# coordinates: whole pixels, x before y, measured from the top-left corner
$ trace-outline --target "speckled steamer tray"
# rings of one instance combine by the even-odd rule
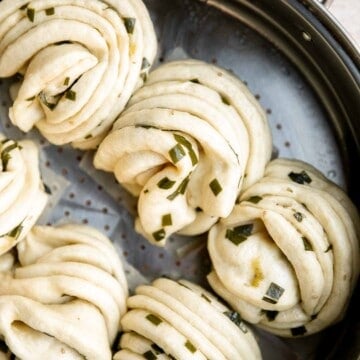
[[[272,39],[266,25],[257,27],[257,23],[251,10],[252,5],[239,5],[237,1],[145,0],[156,26],[160,46],[157,60],[157,64],[170,60],[193,57],[217,64],[231,71],[244,81],[266,110],[273,134],[274,156],[292,157],[307,161],[317,167],[329,178],[344,187],[346,183],[341,156],[341,150],[329,122],[329,110],[319,98],[320,90],[305,71],[300,72],[301,66],[295,66],[296,59],[292,53],[282,46],[281,37]],[[121,255],[127,262],[126,271],[132,288],[141,282],[165,275],[175,278],[183,277],[203,284],[210,265],[206,249],[206,235],[190,239],[173,236],[165,249],[151,246],[133,230],[133,222],[136,209],[136,201],[120,188],[112,176],[95,170],[92,166],[93,153],[85,153],[66,147],[53,147],[35,131],[24,135],[10,124],[7,114],[10,103],[8,89],[11,80],[0,80],[0,131],[15,139],[30,138],[36,141],[41,149],[41,164],[44,180],[52,192],[49,206],[39,222],[46,224],[55,224],[72,221],[94,226],[113,239]],[[303,339],[283,340],[258,331],[264,360],[311,359],[317,358],[324,334],[317,335]],[[306,27],[299,29],[299,37],[310,44],[314,36]],[[302,6],[298,1],[279,2],[285,3]],[[278,11],[275,6],[272,11]]]

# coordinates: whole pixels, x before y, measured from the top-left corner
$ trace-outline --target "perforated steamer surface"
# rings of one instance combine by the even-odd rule
[[[156,26],[160,48],[158,56],[158,63],[186,57],[193,57],[217,64],[232,71],[245,82],[266,110],[273,134],[274,156],[292,157],[304,160],[314,165],[332,180],[342,186],[346,184],[339,148],[326,113],[313,88],[292,63],[270,42],[242,22],[207,4],[193,0],[181,1],[147,0],[146,2]],[[173,237],[164,250],[152,246],[133,231],[133,216],[136,210],[136,201],[120,188],[111,175],[96,171],[92,166],[92,153],[85,153],[66,147],[56,147],[49,144],[35,131],[24,135],[10,124],[7,114],[10,103],[8,89],[11,80],[0,82],[0,130],[10,137],[35,139],[41,148],[41,162],[45,182],[52,191],[50,206],[40,222],[52,224],[72,221],[93,225],[113,239],[124,258],[148,280],[164,275],[176,278],[182,277],[204,283],[210,265],[205,248],[206,235],[193,239]],[[301,359],[313,359],[320,336],[293,341],[284,341],[259,332],[264,359],[293,359],[296,354]],[[129,266],[127,270],[132,288],[143,279]],[[303,41],[309,41],[304,34]]]

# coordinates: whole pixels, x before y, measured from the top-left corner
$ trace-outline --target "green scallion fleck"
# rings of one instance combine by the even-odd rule
[[[176,181],[173,181],[168,178],[168,177],[164,177],[166,178],[161,179],[157,184],[158,187],[162,189],[169,189],[173,187],[175,185]]]
[[[25,100],[27,101],[31,101],[35,100],[36,96],[33,96],[27,99]]]
[[[135,18],[124,18],[124,23],[126,30],[128,34],[133,34],[135,26],[136,20]]]
[[[196,79],[192,79],[189,81],[196,84],[200,84],[200,81],[199,80],[195,78]]]
[[[158,129],[157,127],[150,125],[140,124],[136,124],[135,127],[136,128],[152,129]]]
[[[294,215],[295,219],[299,222],[301,222],[303,220],[304,216],[303,214],[299,212],[295,212]]]
[[[52,103],[48,101],[46,96],[44,92],[40,92],[39,94],[39,98],[41,102],[42,103],[48,108],[52,111],[54,110],[57,104],[56,103]]]
[[[85,138],[86,140],[91,138],[94,136],[91,134],[89,134],[85,136]]]
[[[304,335],[307,331],[305,327],[306,326],[298,326],[300,327],[292,328],[291,331],[292,336],[300,336]]]
[[[209,297],[202,293],[201,296],[203,298],[208,302],[211,303],[211,299],[210,301]]]
[[[53,7],[45,9],[45,13],[47,16],[51,16],[55,14],[55,9],[56,8]]]
[[[190,142],[184,137],[180,135],[176,134],[174,134],[174,137],[177,142],[182,145],[188,150],[192,163],[193,166],[197,164],[198,163],[198,159],[196,154]]]
[[[312,181],[311,177],[305,172],[307,171],[303,171],[300,173],[290,172],[288,175],[291,180],[299,184],[310,184]]]
[[[35,10],[32,8],[27,8],[26,14],[28,18],[31,22],[34,22],[35,16]]]
[[[162,240],[166,237],[166,233],[164,229],[161,229],[157,231],[152,234],[154,239],[157,241],[161,241]]]
[[[68,86],[70,82],[70,77],[66,77],[64,81],[64,86]]]
[[[161,319],[156,316],[152,314],[148,314],[146,317],[146,319],[152,323],[156,326],[158,326],[162,321]]]
[[[173,200],[179,195],[184,195],[187,187],[189,183],[190,179],[190,173],[180,184],[176,190],[171,194],[167,197],[167,199],[172,201]]]
[[[17,142],[15,142],[2,150],[1,155],[2,167],[4,172],[7,171],[7,167],[9,162],[11,158],[11,156],[10,152],[16,148],[18,147],[18,146]]]
[[[223,314],[229,318],[236,326],[240,328],[240,329],[243,333],[247,333],[248,331],[248,330],[241,317],[240,314],[234,311],[227,311],[223,313]]]
[[[302,237],[302,239],[304,246],[305,251],[313,251],[313,248],[307,237]]]
[[[162,225],[163,227],[167,226],[171,226],[172,224],[172,218],[171,214],[165,214],[167,215],[163,215],[162,220]]]
[[[146,352],[143,355],[143,357],[147,360],[156,360],[157,358],[157,356],[150,350]]]
[[[195,346],[188,340],[187,340],[185,344],[185,346],[191,353],[195,353],[197,350]]]
[[[65,98],[71,101],[76,101],[76,92],[72,90],[68,90],[65,94]]]
[[[229,240],[235,244],[237,246],[247,239],[252,233],[253,228],[253,224],[244,224],[246,225],[241,225],[236,227],[232,229],[227,229],[225,236],[225,238]]]
[[[22,223],[20,224],[8,233],[7,236],[14,238],[16,240],[18,239],[20,235],[22,230],[23,230],[23,227]]]
[[[28,3],[24,4],[24,5],[20,7],[20,10],[24,10],[28,7],[29,3]]]
[[[246,201],[250,202],[254,204],[258,204],[263,198],[260,196],[253,196],[246,200]]]
[[[284,288],[283,288],[275,283],[271,283],[265,295],[262,299],[263,300],[272,304],[276,304],[285,291]]]
[[[169,152],[169,154],[174,164],[175,164],[178,162],[186,155],[184,150],[182,146],[180,144],[176,144]]]
[[[50,188],[47,184],[43,183],[45,192],[50,195],[52,194],[52,192]]]
[[[148,69],[151,65],[151,64],[145,56],[142,60],[141,70],[143,70]]]
[[[209,185],[211,190],[212,190],[213,194],[216,196],[223,190],[218,180],[216,179],[215,179],[211,181]]]

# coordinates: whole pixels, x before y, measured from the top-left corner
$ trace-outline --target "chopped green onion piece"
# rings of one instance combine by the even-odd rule
[[[20,7],[20,10],[24,10],[28,7],[29,3],[28,3],[24,4],[24,5]]]
[[[40,101],[48,108],[52,111],[53,110],[54,110],[57,104],[53,103],[51,103],[48,101],[44,92],[40,92],[39,95]]]
[[[256,204],[258,204],[263,198],[259,196],[253,196],[248,199],[246,201]]]
[[[180,144],[176,144],[169,152],[169,154],[174,164],[175,164],[178,162],[186,155],[184,150],[182,146]]]
[[[70,82],[70,77],[66,77],[64,81],[64,86],[68,86]]]
[[[263,300],[272,304],[276,304],[280,298],[283,294],[285,290],[280,286],[272,282],[269,287],[265,295],[262,299]]]
[[[294,215],[295,219],[299,222],[301,222],[305,216],[301,213],[299,212],[295,212]]]
[[[20,224],[8,233],[7,236],[14,238],[16,240],[18,239],[20,235],[22,230],[23,230],[23,227],[22,223]]]
[[[225,237],[227,239],[234,243],[237,246],[248,238],[252,233],[253,228],[253,224],[244,224],[246,225],[241,225],[232,229],[227,229]]]
[[[27,10],[26,14],[28,18],[31,22],[34,22],[35,16],[35,10],[32,8],[27,8]]]
[[[299,184],[306,184],[304,183],[310,184],[312,181],[311,177],[305,172],[307,171],[303,171],[300,173],[290,172],[288,175],[291,180]]]
[[[171,226],[172,224],[172,218],[171,214],[167,214],[163,216],[162,219],[162,226]]]
[[[166,235],[166,233],[164,229],[161,229],[157,231],[152,234],[153,236],[156,241],[160,241],[164,239]]]
[[[306,237],[302,237],[303,242],[305,251],[313,251],[313,248],[311,244],[307,238]]]
[[[72,90],[68,90],[65,94],[65,98],[72,101],[76,101],[76,92]]]
[[[279,313],[278,311],[265,310],[265,314],[269,322],[274,321]]]
[[[43,183],[45,192],[50,195],[52,194],[51,190],[49,186],[47,184]]]
[[[2,143],[0,144],[5,144],[7,142],[11,140],[7,138],[6,138],[0,142]]]
[[[86,140],[91,138],[94,136],[91,134],[89,134],[85,136],[85,138]]]
[[[305,327],[306,326],[298,326],[300,327],[292,328],[291,331],[292,336],[300,336],[304,335],[307,331]]]
[[[187,340],[185,344],[185,346],[191,353],[195,353],[197,350],[195,346],[188,340]]]
[[[223,190],[220,184],[217,179],[213,179],[209,185],[214,195],[216,196]]]
[[[178,282],[178,284],[187,289],[191,291],[193,290],[186,285],[180,282]]]
[[[45,12],[47,16],[50,16],[55,14],[55,9],[56,8],[53,7],[45,9]]]
[[[230,101],[226,98],[228,97],[222,96],[221,97],[222,102],[226,105],[231,105]]]
[[[326,253],[333,249],[333,245],[331,244],[329,244],[329,245],[325,252]]]
[[[136,20],[135,18],[124,18],[124,24],[128,34],[133,34],[135,26]]]
[[[198,163],[198,159],[196,153],[195,153],[191,144],[186,138],[180,135],[176,134],[174,134],[174,137],[177,142],[187,148],[188,152],[191,159],[192,163],[193,166],[197,164]]]
[[[17,142],[15,142],[2,150],[1,157],[2,165],[4,173],[6,171],[7,171],[8,162],[10,161],[11,157],[10,152],[19,146]]]
[[[148,314],[146,317],[146,319],[152,323],[156,326],[158,326],[162,321],[161,319],[156,316],[152,314]]]
[[[189,81],[196,84],[200,84],[199,80],[197,79],[192,79]]]
[[[149,68],[151,65],[151,64],[145,56],[142,60],[142,64],[141,69],[142,70]]]
[[[150,125],[140,124],[136,124],[135,127],[136,128],[152,129],[158,129],[157,127]]]
[[[238,326],[243,333],[247,333],[248,331],[247,327],[246,326],[243,322],[241,317],[240,314],[234,311],[227,311],[222,314],[226,315],[236,326]]]
[[[27,99],[25,100],[27,101],[31,101],[35,100],[36,96],[33,96]]]
[[[175,185],[176,181],[173,181],[168,178],[168,177],[164,177],[166,178],[161,179],[157,184],[158,187],[162,189],[169,189],[173,187]]]
[[[202,293],[201,296],[203,298],[208,302],[211,303],[211,299],[210,301],[209,297]]]
[[[144,358],[148,360],[156,360],[157,358],[157,356],[153,354],[153,352],[149,350],[150,351],[145,352],[143,355]]]
[[[171,194],[167,197],[167,199],[172,201],[173,200],[179,195],[184,195],[187,187],[190,180],[190,173],[180,184],[176,190]]]
[[[156,354],[160,354],[164,353],[164,350],[157,345],[158,344],[153,343],[151,346],[151,347],[155,352]]]

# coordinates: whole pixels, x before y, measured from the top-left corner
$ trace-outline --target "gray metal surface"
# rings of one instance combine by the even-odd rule
[[[158,64],[167,60],[192,57],[215,63],[232,71],[245,82],[266,110],[273,133],[274,155],[302,159],[312,164],[341,186],[345,184],[339,150],[323,109],[311,87],[292,64],[269,42],[241,22],[203,3],[189,0],[145,0],[156,26],[159,42]],[[159,249],[150,245],[133,231],[133,219],[137,202],[124,192],[110,175],[96,171],[91,165],[92,153],[86,154],[68,147],[56,147],[49,144],[34,131],[24,135],[10,124],[7,115],[9,105],[8,90],[9,81],[0,81],[0,131],[14,138],[30,137],[38,142],[41,148],[41,165],[44,171],[44,180],[53,192],[50,209],[40,221],[51,224],[73,221],[95,226],[112,238],[119,248],[120,254],[149,280],[162,275],[185,278],[203,283],[209,266],[205,245],[206,236],[195,239],[173,237],[166,249]],[[284,341],[259,332],[264,359],[312,359],[319,336],[292,342]],[[142,279],[129,267],[127,272],[133,286]]]

